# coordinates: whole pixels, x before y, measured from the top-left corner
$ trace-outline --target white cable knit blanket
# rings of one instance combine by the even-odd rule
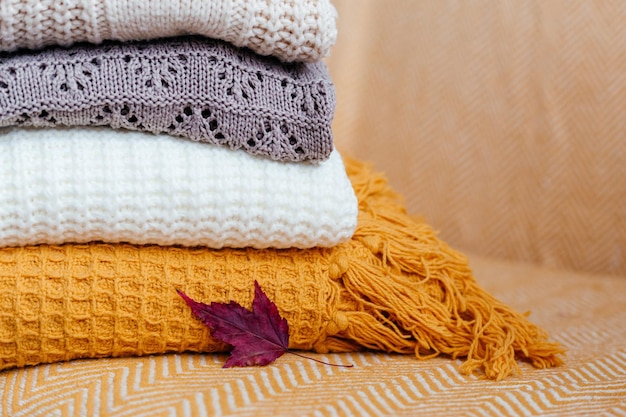
[[[331,246],[351,238],[357,222],[357,201],[340,156],[335,150],[329,159],[318,164],[281,162],[253,156],[248,153],[163,135],[93,127],[89,128],[0,128],[0,246],[18,246],[43,243],[52,244],[96,241],[187,246],[273,248]]]
[[[0,50],[13,50],[17,48],[35,49],[47,45],[58,44],[66,46],[81,41],[99,43],[106,39],[119,40],[144,40],[188,34],[195,34],[224,40],[237,46],[249,48],[262,55],[273,55],[285,61],[317,61],[327,55],[337,36],[336,21],[336,11],[329,0],[187,0],[183,1],[163,0],[1,0],[0,5]]]

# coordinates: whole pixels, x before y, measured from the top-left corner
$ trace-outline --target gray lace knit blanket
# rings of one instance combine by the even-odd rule
[[[0,53],[0,125],[53,126],[103,125],[119,128],[169,134],[237,149],[278,160],[298,161],[327,159],[332,150],[331,124],[335,106],[335,92],[324,63],[285,63],[271,57],[264,57],[221,41],[195,37],[180,37],[147,42],[113,43],[98,45],[84,44],[65,49],[57,47],[35,52]]]

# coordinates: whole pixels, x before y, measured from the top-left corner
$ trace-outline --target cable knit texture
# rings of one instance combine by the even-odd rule
[[[66,46],[83,41],[99,43],[105,40],[144,40],[188,34],[195,34],[227,41],[237,46],[249,48],[261,55],[273,55],[285,61],[317,61],[327,55],[337,36],[336,23],[336,11],[329,0],[190,0],[184,1],[152,0],[1,0],[0,5],[0,50],[14,50],[18,48],[35,49],[54,44]]]
[[[282,63],[274,58],[263,57],[220,41],[194,37],[184,37],[150,42],[123,43],[111,42],[98,46],[86,44],[67,49],[58,47],[38,52],[27,51],[0,54],[0,126],[19,125],[45,126],[66,125],[108,125],[113,127],[166,133],[205,142],[243,149],[249,153],[267,156],[273,159],[294,161],[326,159],[332,150],[331,125],[335,107],[335,91],[324,63]]]
[[[350,238],[356,226],[357,202],[339,154],[335,151],[328,160],[318,164],[281,162],[169,136],[99,128],[13,128],[0,134],[0,246],[16,246],[29,244],[97,241],[188,246],[278,248],[295,247],[332,246]]]
[[[105,244],[49,246],[45,245],[0,249],[0,369],[78,358],[153,354],[171,351],[225,351],[228,347],[211,339],[208,329],[197,320],[176,292],[177,288],[195,299],[206,303],[235,301],[250,307],[256,279],[290,324],[290,347],[321,352],[358,350],[364,348],[417,355],[422,358],[443,354],[468,358],[461,368],[465,373],[481,368],[489,378],[502,378],[516,371],[516,358],[525,358],[538,367],[557,366],[560,347],[546,341],[545,333],[519,314],[481,289],[473,278],[465,257],[442,242],[428,225],[410,218],[382,177],[361,164],[348,160],[347,168],[359,201],[359,223],[353,238],[332,248],[291,249],[277,250],[191,248]]]

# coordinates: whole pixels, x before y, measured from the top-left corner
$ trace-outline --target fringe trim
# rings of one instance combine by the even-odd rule
[[[401,353],[413,353],[421,360],[445,354],[454,359],[466,358],[459,370],[466,374],[473,374],[480,370],[486,378],[498,380],[520,372],[516,359],[527,360],[538,368],[554,367],[562,363],[560,356],[565,351],[558,344],[547,341],[547,334],[518,313],[479,287],[472,275],[466,257],[439,240],[431,227],[407,216],[398,195],[391,191],[383,175],[375,174],[362,163],[344,158],[360,204],[359,224],[353,239],[342,246],[331,260],[329,274],[339,289],[338,307],[324,336],[314,347],[319,351],[353,351],[356,345],[370,349]]]

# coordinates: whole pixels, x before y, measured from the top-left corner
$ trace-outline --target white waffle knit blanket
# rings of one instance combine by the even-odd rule
[[[39,48],[46,45],[58,44],[66,46],[81,41],[99,43],[106,39],[123,40],[144,40],[188,34],[195,34],[224,40],[241,47],[247,47],[262,55],[273,55],[285,61],[317,61],[326,55],[337,38],[336,11],[329,0],[186,0],[182,1],[166,0],[0,0],[0,50],[12,50],[18,48]]]
[[[282,162],[252,156],[244,152],[162,135],[94,127],[68,129],[0,128],[0,246],[19,246],[31,244],[98,241],[187,246],[273,248],[331,246],[350,238],[356,226],[357,201],[340,156],[335,150],[329,159],[318,164]]]

